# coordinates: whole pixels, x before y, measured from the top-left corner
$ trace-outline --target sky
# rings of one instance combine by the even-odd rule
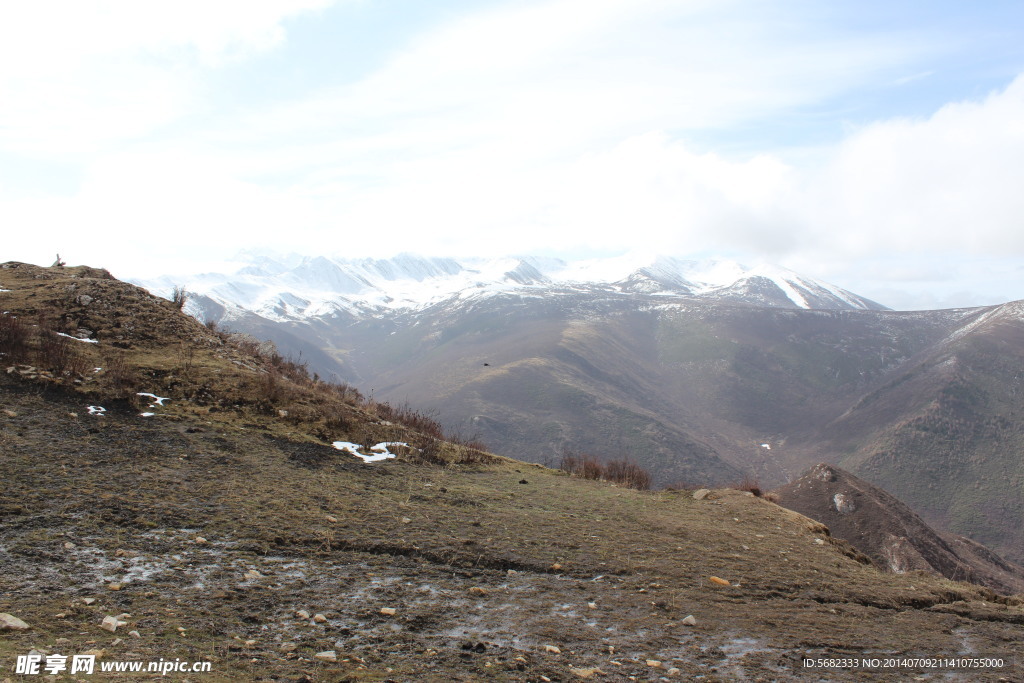
[[[50,265],[58,252],[70,264],[101,266],[124,278],[231,269],[244,249],[362,258],[408,252],[434,256],[552,255],[570,259],[635,252],[780,264],[899,309],[986,305],[1024,297],[1024,4],[1016,0],[965,3],[959,0],[517,0],[180,0],[171,4],[129,0],[36,0],[0,5],[0,258]]]

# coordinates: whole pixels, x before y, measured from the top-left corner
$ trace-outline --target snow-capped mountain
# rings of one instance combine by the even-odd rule
[[[564,293],[644,294],[677,298],[710,300],[770,307],[841,310],[882,310],[886,307],[837,287],[776,266],[764,265],[749,268],[733,261],[622,257],[567,262],[557,258],[529,257],[470,259],[432,258],[404,254],[388,259],[342,259],[325,257],[255,257],[234,273],[211,273],[185,278],[170,276],[135,282],[159,294],[166,294],[175,286],[184,286],[202,302],[248,311],[272,320],[296,320],[327,316],[343,311],[355,315],[418,309],[446,300],[509,293],[533,295]]]

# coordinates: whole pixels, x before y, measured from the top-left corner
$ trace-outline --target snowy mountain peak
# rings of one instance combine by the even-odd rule
[[[629,256],[571,262],[546,257],[511,257],[484,259],[429,258],[406,253],[387,259],[341,259],[321,255],[310,257],[253,255],[236,272],[228,274],[208,273],[187,278],[168,276],[137,283],[159,294],[167,294],[174,285],[182,285],[211,304],[251,311],[272,319],[301,319],[330,313],[421,308],[455,296],[481,296],[527,290],[536,295],[546,290],[595,291],[709,300],[774,307],[830,309],[885,309],[880,305],[839,288],[776,266],[761,265],[751,268],[729,260],[685,260],[666,256],[642,257]]]

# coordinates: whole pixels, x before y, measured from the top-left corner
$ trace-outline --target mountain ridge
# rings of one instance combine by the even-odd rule
[[[538,294],[548,288],[652,294],[768,306],[803,308],[885,310],[882,305],[826,283],[775,266],[761,265],[749,268],[735,262],[716,260],[694,261],[661,256],[648,259],[612,258],[570,262],[548,257],[507,257],[484,259],[431,258],[402,253],[391,259],[334,259],[324,256],[256,259],[232,274],[207,273],[190,277],[163,276],[153,279],[137,279],[132,281],[165,296],[173,286],[183,286],[212,303],[252,311],[277,320],[298,320],[341,311],[369,314],[375,311],[422,308],[450,298],[491,293]]]

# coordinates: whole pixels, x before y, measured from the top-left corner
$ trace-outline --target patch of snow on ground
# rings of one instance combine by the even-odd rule
[[[150,417],[155,415],[155,413],[149,412],[140,413],[140,416],[145,417]]]
[[[68,334],[57,332],[56,335],[64,337],[77,341],[81,341],[80,342],[97,344],[99,340],[81,338],[73,336]]]
[[[105,407],[99,406],[88,406],[87,411],[88,409],[88,414],[93,415],[102,416],[106,411]]]
[[[762,442],[761,447],[767,450],[771,450],[771,445],[768,443],[763,443]]]
[[[331,444],[337,449],[346,451],[360,458],[366,463],[376,462],[387,459],[395,458],[396,454],[390,452],[389,448],[395,446],[401,446],[408,447],[408,444],[404,442],[383,442],[375,445],[368,449],[372,453],[368,454],[361,453],[359,450],[364,448],[362,445],[343,441],[336,441]]]
[[[164,401],[169,400],[169,397],[159,397],[152,393],[148,393],[138,392],[137,395],[142,396],[153,398],[153,402],[149,407],[164,406]]]

